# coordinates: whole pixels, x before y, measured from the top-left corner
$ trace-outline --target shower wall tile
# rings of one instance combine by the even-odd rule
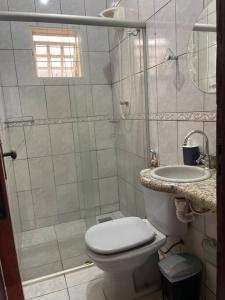
[[[52,216],[56,216],[57,214],[57,208],[56,197],[55,188],[50,186],[46,186],[46,187],[35,189],[32,191],[34,204],[34,208],[35,216],[38,218],[46,218]]]
[[[52,159],[49,157],[41,157],[39,158],[31,158],[28,160],[31,180],[31,184],[33,189],[38,188],[49,187],[54,186],[54,179],[53,166]]]
[[[28,164],[27,160],[16,160],[14,163],[15,176],[16,182],[17,191],[24,191],[29,190],[31,189],[30,182],[30,178],[29,173]]]
[[[31,12],[35,12],[35,7],[34,0],[18,0],[16,1],[12,0],[8,0],[8,6],[10,11],[20,11],[25,12],[23,11]]]
[[[99,179],[100,197],[100,202],[102,205],[106,204],[110,204],[117,203],[118,201],[118,195],[117,190],[118,192],[118,186],[117,179],[116,177],[113,177],[109,178]]]
[[[77,181],[76,169],[75,164],[75,158],[74,154],[67,154],[65,155],[58,155],[53,157],[54,171],[55,175],[55,179],[56,185],[75,182]]]
[[[50,13],[59,14],[61,12],[60,5],[60,0],[53,0],[49,1],[46,3],[41,3],[43,2],[39,0],[35,0],[35,3],[36,11],[42,13]]]
[[[89,53],[90,61],[90,73],[91,83],[94,84],[110,84],[111,82],[111,70],[109,57],[109,53],[107,52],[91,52]]]
[[[106,0],[100,0],[92,2],[94,1],[92,0],[84,0],[86,12],[87,17],[88,16],[98,16],[99,12],[104,11],[102,10],[106,9]]]
[[[12,49],[12,43],[10,27],[10,22],[3,22],[1,23],[0,32],[0,36],[2,37],[0,41],[0,49]]]
[[[99,176],[100,178],[116,176],[117,172],[116,165],[116,154],[115,149],[108,149],[106,150],[101,150],[97,151],[98,167]]]
[[[46,119],[47,117],[46,99],[45,95],[45,91],[43,86],[23,86],[19,88],[20,100],[21,104],[22,114],[24,117],[29,116],[34,118],[35,119]]]
[[[96,146],[97,150],[109,148],[113,148],[114,144],[115,133],[114,128],[114,124],[107,121],[98,121],[100,122],[95,122],[95,130]]]
[[[29,23],[15,22],[11,22],[11,32],[9,36],[12,34],[12,38],[13,48],[16,49],[32,49],[32,28],[34,28],[36,24],[37,23]]]
[[[14,61],[14,57],[13,52],[12,50],[0,50],[0,84],[3,86],[16,86],[17,84],[17,79]]]
[[[14,50],[16,69],[18,81],[18,84],[22,86],[25,85],[41,85],[43,84],[43,80],[36,77],[35,68],[35,66],[33,62],[33,58],[32,51],[30,50]]]
[[[7,120],[8,119],[13,118],[20,118],[22,114],[21,107],[20,99],[19,95],[19,91],[18,87],[3,87],[4,102],[4,106]]]
[[[7,0],[0,0],[0,9],[4,11],[7,11],[8,9],[8,4]]]
[[[61,10],[62,14],[82,15],[85,15],[85,8],[84,1],[82,0],[75,0],[77,1],[69,0],[65,0],[61,1]]]
[[[79,203],[78,192],[78,188],[76,183],[71,183],[73,184],[69,184],[61,185],[56,187],[57,199],[57,204],[58,212],[59,214],[63,214],[68,213],[74,211],[79,211]]]
[[[26,229],[24,230],[28,230],[31,229],[35,227],[35,218],[34,213],[33,200],[31,191],[25,191],[21,192],[18,192],[18,197],[20,213],[21,219],[23,226],[26,225]],[[28,224],[29,222],[29,226],[27,226]]]
[[[93,116],[93,111],[92,94],[91,85],[77,85],[75,86],[69,86],[69,91],[71,103],[71,108],[72,116],[77,117]]]
[[[51,152],[49,128],[47,125],[43,125],[39,126],[35,126],[29,127],[29,126],[25,128],[25,135],[27,151],[27,154],[29,158],[45,156],[49,156]]]
[[[108,28],[91,26],[88,26],[87,29],[88,46],[88,50],[91,51],[109,51],[109,45],[108,32]],[[97,41],[99,42],[96,42]]]
[[[92,87],[93,101],[93,105],[94,115],[98,116],[102,115],[100,116],[106,115],[111,116],[113,115],[112,100],[112,91],[111,86],[107,85],[93,85]]]
[[[72,153],[74,152],[74,148],[73,131],[72,124],[54,124],[50,125],[50,132],[51,138],[52,152],[54,155],[61,154]]]
[[[45,87],[47,103],[48,117],[51,118],[63,118],[70,117],[71,115],[69,92],[68,87],[64,86],[47,86]]]
[[[144,21],[146,21],[148,19],[153,15],[154,15],[154,0],[148,0],[150,1],[143,0],[139,0],[138,6],[139,10],[139,20]]]
[[[23,159],[27,158],[27,154],[25,142],[25,137],[23,128],[19,127],[10,127],[8,131],[10,142],[11,147],[17,152],[17,159]]]

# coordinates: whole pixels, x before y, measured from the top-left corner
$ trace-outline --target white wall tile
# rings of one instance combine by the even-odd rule
[[[177,162],[177,122],[175,121],[159,121],[158,124],[159,144],[159,155],[160,163],[165,165],[176,164]]]
[[[10,23],[5,21],[1,23],[0,32],[0,49],[12,49],[12,43],[10,27]]]
[[[176,52],[176,37],[175,16],[175,2],[176,1],[172,0],[158,12],[155,16],[156,39],[156,59],[157,63],[162,63],[160,62],[165,61],[167,50],[169,47],[175,54]]]
[[[35,217],[34,214],[33,201],[31,191],[24,191],[22,192],[18,192],[18,199],[19,203],[20,213],[22,224],[26,223],[26,221],[31,221],[34,227],[35,225],[34,221]]]
[[[47,104],[48,116],[50,118],[58,118],[69,117],[71,116],[70,103],[68,87],[64,86],[47,86],[45,87],[46,93]]]
[[[42,157],[38,158],[33,158],[29,159],[29,165],[31,180],[31,184],[33,189],[36,188],[49,187],[54,186],[54,182],[53,169],[52,161],[50,157]]]
[[[114,144],[115,133],[114,130],[114,124],[110,123],[107,121],[98,121],[100,122],[95,122],[95,126],[96,142],[96,146],[98,150],[108,148],[112,148]]]
[[[205,216],[206,229],[206,233],[210,238],[217,239],[217,217],[216,213],[210,213]]]
[[[118,202],[118,188],[117,179],[116,177],[113,177],[109,178],[99,179],[100,197],[100,202],[102,205],[105,204],[110,204]]]
[[[35,188],[32,192],[33,197],[34,205],[35,216],[38,218],[43,218],[57,215],[57,210],[56,197],[55,188],[49,187],[51,186],[45,186],[47,187],[36,189]]]
[[[109,46],[108,31],[107,27],[102,27],[88,26],[87,29],[88,43],[88,47],[89,51],[109,51]]]
[[[115,149],[109,149],[105,150],[101,150],[97,151],[98,166],[99,178],[116,176],[117,172],[116,167],[116,156]]]
[[[94,150],[96,146],[95,145],[95,131],[93,122],[79,123],[77,124],[78,136],[79,144],[79,148],[81,152],[89,150]],[[76,133],[74,129],[74,135],[76,135]],[[73,128],[75,129],[75,127]]]
[[[157,81],[158,101],[158,112],[176,112],[177,109],[176,104],[177,104],[176,97],[176,64],[174,61],[170,63],[164,63],[160,65],[157,66]],[[167,92],[170,91],[169,93]]]
[[[11,22],[12,40],[14,49],[32,49],[32,26],[33,28],[36,24],[35,23]]]
[[[35,7],[34,0],[18,0],[16,1],[12,0],[8,0],[8,2],[9,10],[12,11],[33,12],[35,11]]]
[[[53,157],[54,168],[56,185],[75,182],[77,180],[75,164],[75,159],[74,154],[69,154],[65,155],[58,155]]]
[[[42,125],[38,126],[29,126],[25,127],[25,136],[26,140],[27,152],[29,158],[35,157],[48,156],[51,154],[51,150],[50,139],[49,129],[48,125]]]
[[[61,213],[65,213],[79,210],[78,188],[78,187],[76,183],[72,183],[72,184],[61,185],[56,187],[57,199],[57,204],[58,212]]]
[[[90,61],[90,69],[91,83],[94,84],[110,84],[111,82],[111,73],[110,64],[109,53],[107,52],[91,52],[89,53]]]
[[[144,0],[140,0],[138,1],[139,15],[139,20],[144,21],[145,21],[151,17],[154,13],[154,0],[150,0],[148,1]]]
[[[62,1],[61,2],[61,10],[63,14],[83,15],[85,15],[85,13],[84,0],[75,0],[77,1],[69,0],[64,0]]]
[[[53,124],[51,125],[50,126],[50,131],[51,139],[52,151],[54,155],[57,154],[61,154],[70,153],[74,152],[74,148],[73,133],[72,124]]]
[[[112,116],[113,112],[112,105],[112,90],[110,85],[93,85],[92,88],[93,97],[93,101],[94,115],[98,116],[101,115],[105,115]]]
[[[178,59],[177,66],[177,111],[180,112],[199,111],[203,111],[203,107],[204,95],[195,85],[192,81],[191,75],[189,72],[190,67],[188,64],[188,59],[187,55],[184,55]]]
[[[60,0],[52,0],[45,2],[47,3],[42,3],[44,2],[40,0],[35,0],[36,11],[38,12],[47,13],[53,13],[57,14],[61,13],[60,4]]]
[[[188,44],[193,26],[195,23],[203,8],[203,1],[190,1],[180,0],[176,2],[176,18],[177,40],[177,55],[182,54],[187,52]]]
[[[19,86],[20,85],[41,85],[43,84],[43,80],[36,77],[35,68],[35,64],[33,55],[31,50],[14,50],[16,68],[18,79]]]
[[[0,9],[4,11],[7,11],[8,9],[8,5],[7,0],[0,0]]]
[[[6,118],[20,118],[22,114],[21,109],[21,105],[20,100],[18,87],[5,87],[3,88],[4,102],[4,106],[5,110]]]
[[[21,86],[19,89],[20,97],[22,112],[23,116],[31,116],[35,119],[46,119],[47,117],[47,111],[44,87],[40,86]]]
[[[16,86],[17,84],[17,79],[15,67],[13,51],[11,50],[0,50],[0,81],[2,86]]]
[[[23,159],[27,158],[27,155],[25,141],[24,131],[22,127],[12,127],[8,129],[8,130],[10,142],[11,147],[17,152],[17,159]]]
[[[75,85],[69,87],[69,90],[71,102],[71,108],[72,116],[80,117],[85,116],[92,116],[93,114],[93,110],[92,95],[91,86],[89,85]]]
[[[15,160],[14,163],[15,177],[16,181],[17,191],[23,191],[30,190],[30,179],[27,160]]]
[[[209,150],[210,154],[215,155],[216,155],[216,133],[215,135],[216,131],[216,122],[205,122],[204,125],[204,131],[208,137],[209,141]]]
[[[99,0],[95,1],[91,0],[85,0],[85,4],[86,14],[88,16],[98,16],[99,13],[105,9],[106,9],[106,0]]]

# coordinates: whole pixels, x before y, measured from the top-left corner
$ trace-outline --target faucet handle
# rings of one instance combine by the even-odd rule
[[[199,164],[197,165],[202,164],[206,167],[210,166],[209,165],[209,158],[207,154],[200,153],[200,155],[198,159],[197,158],[196,163]]]

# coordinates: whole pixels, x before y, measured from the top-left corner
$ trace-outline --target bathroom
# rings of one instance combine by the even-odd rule
[[[16,298],[12,295],[8,299],[58,300],[95,299],[101,300],[110,299],[102,288],[103,272],[88,252],[85,237],[87,231],[97,224],[107,227],[113,220],[116,224],[126,217],[135,217],[146,220],[148,216],[145,203],[145,190],[150,185],[142,171],[154,166],[183,165],[183,146],[185,138],[190,131],[200,131],[202,134],[192,134],[189,140],[193,145],[198,145],[204,154],[209,154],[212,162],[216,155],[216,30],[193,29],[197,23],[216,25],[216,0],[118,0],[0,0],[0,105],[1,139],[3,152],[15,151],[17,156],[15,160],[12,155],[4,158],[8,199],[18,266],[17,272],[24,291],[24,298]],[[201,299],[216,299],[216,250],[217,238],[216,191],[215,171],[211,171],[210,181],[214,200],[193,213],[187,223],[180,223],[180,235],[167,237],[166,242],[159,251],[160,259],[184,252],[196,256],[202,262]],[[120,298],[125,300],[134,299],[150,300],[163,299],[160,287],[149,292]],[[77,16],[77,20],[60,21],[59,15]],[[105,234],[115,239],[119,231],[113,233],[104,232],[99,234],[100,239]],[[165,191],[151,187],[158,195]],[[118,25],[117,20],[123,21]]]

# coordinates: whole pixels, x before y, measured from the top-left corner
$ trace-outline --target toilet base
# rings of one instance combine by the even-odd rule
[[[147,294],[149,294],[160,289],[160,276],[158,266],[158,252],[149,258],[144,265],[135,270],[131,270],[123,272],[119,272],[111,273],[105,272],[104,275],[103,289],[105,296],[108,300],[116,300],[120,299],[127,300],[131,300],[136,299]]]

